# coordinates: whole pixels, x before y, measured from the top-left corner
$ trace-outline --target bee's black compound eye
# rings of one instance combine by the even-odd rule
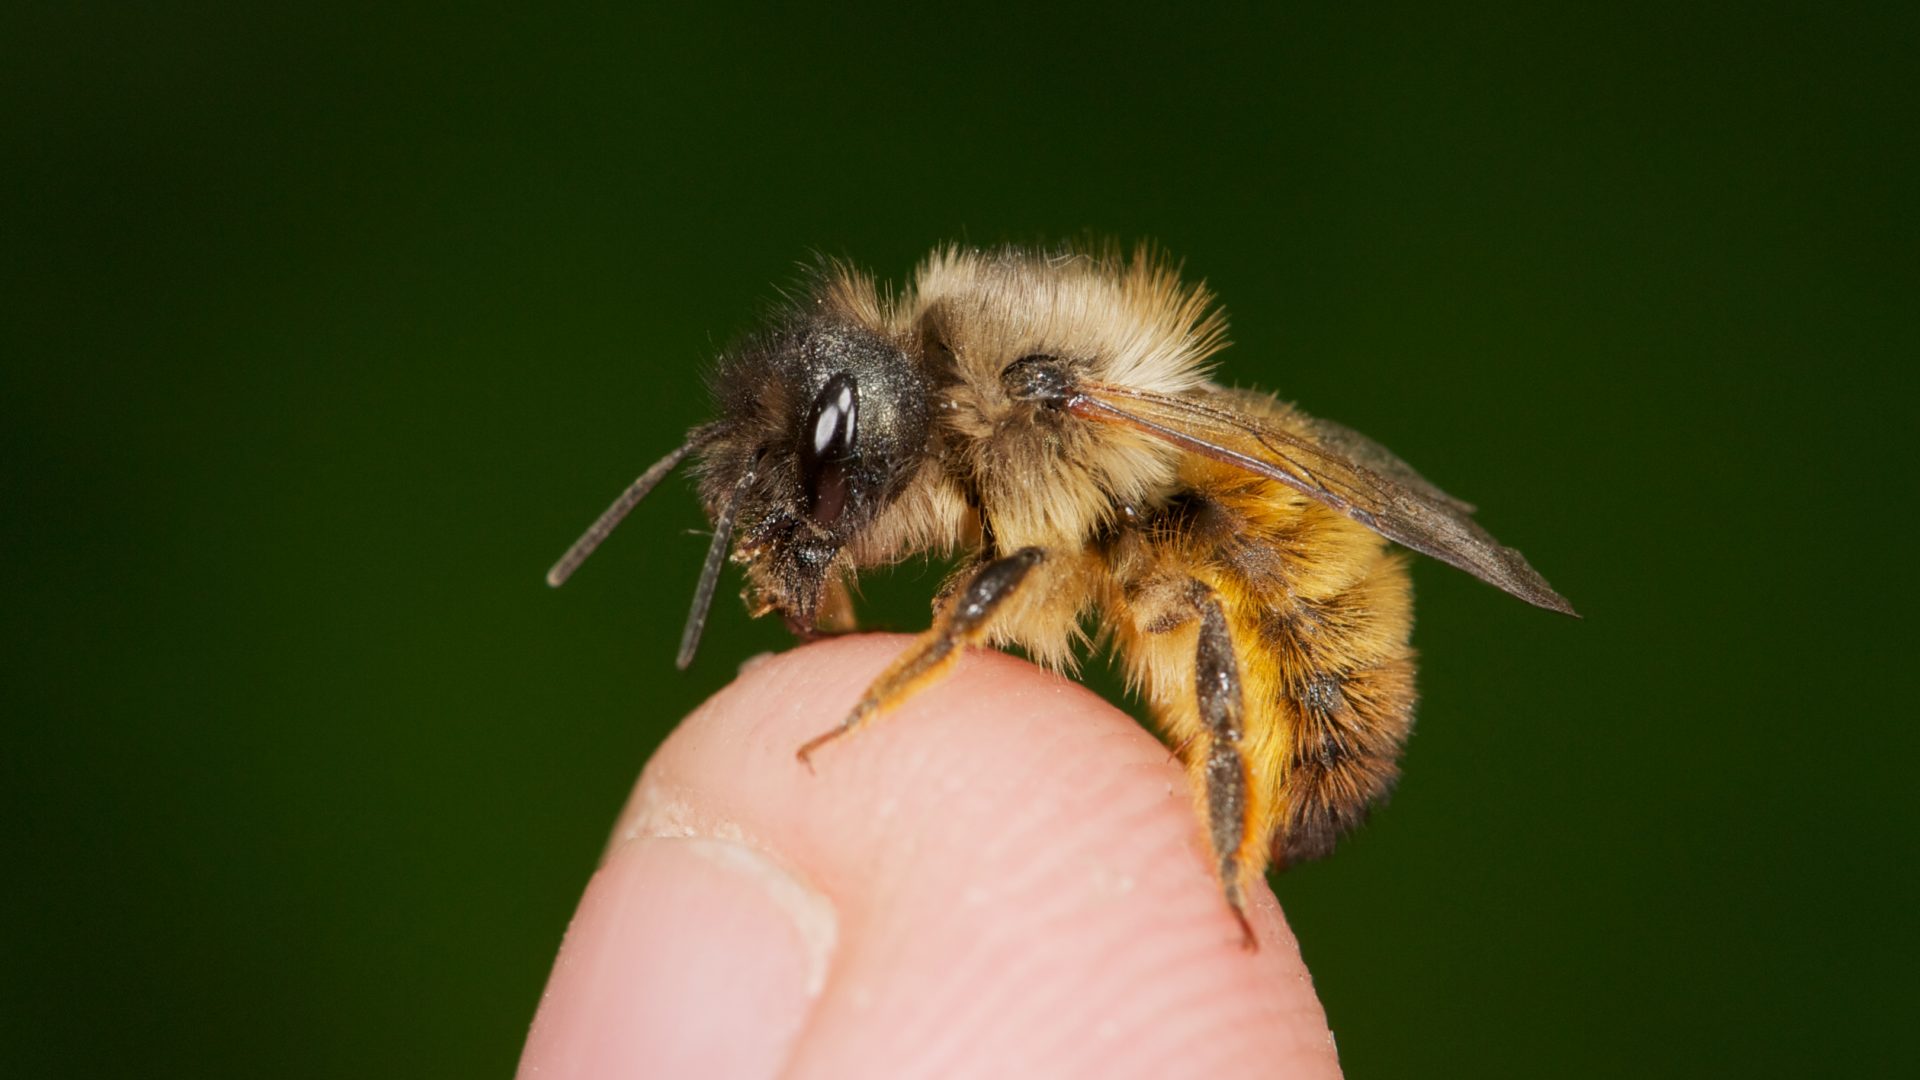
[[[850,501],[852,472],[857,453],[859,398],[857,381],[851,373],[843,372],[832,377],[815,398],[800,436],[800,470],[808,504],[809,516],[822,525],[833,526],[846,511]]]

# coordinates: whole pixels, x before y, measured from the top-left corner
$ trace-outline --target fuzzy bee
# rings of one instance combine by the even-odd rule
[[[962,553],[958,569],[936,597],[933,624],[869,688],[841,724],[797,748],[801,760],[869,723],[947,671],[966,645],[1017,646],[1046,667],[1068,669],[1084,642],[1083,616],[1096,611],[1127,674],[1188,767],[1226,900],[1251,946],[1243,896],[1269,866],[1324,856],[1392,787],[1415,703],[1409,570],[1389,541],[1443,560],[1543,609],[1574,613],[1517,551],[1504,547],[1472,520],[1473,507],[1444,493],[1375,442],[1263,394],[1225,389],[1209,380],[1209,361],[1224,345],[1225,320],[1208,292],[1151,252],[947,248],[934,252],[897,296],[845,264],[823,263],[766,327],[722,355],[711,380],[720,415],[639,477],[548,573],[557,587],[665,475],[691,455],[714,532],[677,660],[690,664],[724,560],[743,563],[753,614],[777,611],[801,637],[847,622],[851,575],[919,553]]]

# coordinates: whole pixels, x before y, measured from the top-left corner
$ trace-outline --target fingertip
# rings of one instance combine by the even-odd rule
[[[785,988],[768,1025],[799,1024],[783,1044],[782,1072],[842,1076],[1017,1072],[1056,1076],[1338,1074],[1325,1019],[1278,906],[1262,883],[1249,898],[1247,914],[1262,946],[1250,954],[1211,873],[1183,773],[1167,750],[1130,719],[1080,686],[998,653],[970,653],[949,679],[917,695],[873,726],[819,748],[807,767],[794,759],[797,748],[839,721],[906,639],[864,636],[818,643],[758,662],[687,721],[657,753],[614,833],[609,869],[630,849],[669,840],[718,842],[753,853],[825,910],[834,929],[827,950],[799,953],[800,991],[780,960],[764,976]],[[689,1006],[689,986],[635,983],[628,1004],[669,1014]],[[694,928],[662,934],[683,945],[738,955],[718,933]],[[691,901],[671,912],[635,909],[629,920],[702,920],[710,913]],[[648,963],[629,948],[624,964]]]

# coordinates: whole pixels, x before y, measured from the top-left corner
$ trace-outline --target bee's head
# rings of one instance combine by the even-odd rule
[[[880,516],[929,455],[931,385],[919,362],[902,341],[881,329],[885,320],[871,281],[832,263],[819,269],[806,296],[772,321],[770,328],[725,352],[713,372],[712,385],[720,416],[689,433],[686,442],[643,472],[574,543],[546,575],[549,585],[560,586],[654,487],[689,455],[698,455],[698,486],[715,528],[676,662],[684,669],[692,660],[729,546],[735,560],[746,563],[750,584],[761,610],[778,609],[797,633],[811,632],[828,583],[840,568],[842,551]]]
[[[921,368],[905,346],[829,295],[810,299],[799,312],[780,319],[772,329],[730,350],[717,367],[712,383],[721,415],[701,453],[700,483],[703,500],[719,530],[731,525],[737,537],[733,558],[746,564],[750,581],[760,603],[780,611],[798,632],[810,631],[843,547],[878,517],[925,458],[929,433],[929,385]]]

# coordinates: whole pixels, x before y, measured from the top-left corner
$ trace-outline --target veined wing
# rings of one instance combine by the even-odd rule
[[[1340,425],[1312,420],[1305,428],[1311,435],[1294,434],[1203,398],[1162,395],[1114,385],[1093,384],[1080,387],[1066,402],[1070,412],[1090,420],[1124,426],[1187,451],[1274,480],[1319,501],[1393,541],[1450,564],[1536,606],[1570,615],[1576,614],[1517,550],[1503,546],[1471,517],[1473,507],[1444,493],[1378,444]]]

